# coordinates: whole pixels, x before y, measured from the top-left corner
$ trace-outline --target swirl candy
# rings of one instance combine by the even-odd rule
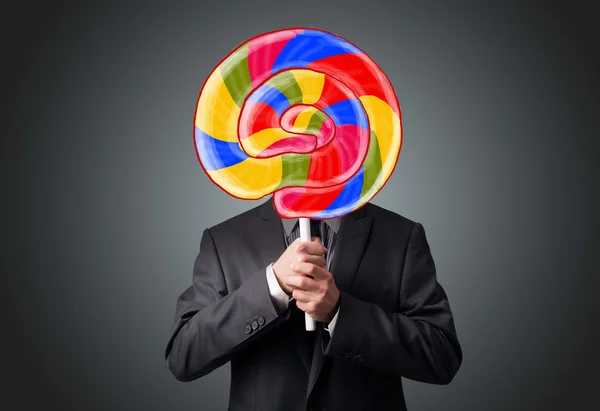
[[[342,216],[361,207],[373,198],[388,180],[396,165],[402,142],[401,112],[395,92],[385,74],[365,53],[341,37],[315,29],[288,29],[256,36],[238,47],[215,68],[203,86],[197,103],[195,119],[195,146],[200,163],[212,181],[232,196],[244,199],[257,199],[273,193],[274,206],[280,216],[286,218],[306,217],[319,219]]]

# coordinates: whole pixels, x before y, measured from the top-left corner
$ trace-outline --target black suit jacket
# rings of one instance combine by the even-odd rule
[[[447,297],[436,278],[436,269],[422,225],[371,203],[343,217],[340,224],[335,254],[330,270],[341,293],[339,315],[332,336],[318,323],[315,346],[311,361],[305,340],[304,319],[293,302],[285,312],[278,313],[270,297],[265,272],[266,266],[277,259],[285,249],[281,221],[270,200],[263,204],[204,231],[193,271],[193,284],[177,298],[175,321],[165,352],[168,367],[179,381],[192,381],[231,361],[230,411],[366,410],[371,411],[406,410],[401,377],[434,384],[447,384],[453,379],[463,359]]]

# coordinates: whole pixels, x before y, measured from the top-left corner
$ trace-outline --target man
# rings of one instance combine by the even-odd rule
[[[300,242],[296,220],[281,220],[270,199],[261,205],[204,231],[193,271],[193,284],[177,300],[175,322],[165,353],[168,367],[179,381],[192,381],[209,373],[227,362],[231,362],[230,411],[241,410],[272,411],[341,410],[406,410],[401,377],[434,384],[449,384],[460,367],[462,356],[447,296],[437,280],[435,267],[422,225],[370,203],[340,219],[311,221],[313,241]],[[305,312],[317,321],[317,331],[305,331]]]

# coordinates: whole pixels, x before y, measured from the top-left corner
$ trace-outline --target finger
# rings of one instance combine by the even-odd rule
[[[299,274],[303,274],[311,277],[317,279],[321,279],[326,278],[326,271],[327,271],[324,267],[307,262],[297,261],[291,264],[290,267],[293,271]]]
[[[333,281],[333,275],[323,266],[314,264],[307,262],[295,262],[290,265],[290,269],[296,273],[305,275],[310,277],[318,281],[322,281],[329,282]]]
[[[299,242],[296,248],[297,253],[305,253],[315,255],[321,255],[326,254],[327,250],[321,243],[313,241],[306,241],[304,242]]]
[[[321,256],[317,256],[309,254],[304,254],[304,253],[297,256],[297,261],[302,262],[313,264],[324,268],[326,267],[326,260],[325,258]]]
[[[304,275],[291,275],[286,277],[285,282],[287,286],[297,288],[307,291],[317,291],[320,289],[319,285],[316,281],[311,278],[307,277]]]
[[[312,292],[309,292],[298,288],[293,290],[292,295],[297,301],[302,302],[317,301],[318,297],[318,295]]]

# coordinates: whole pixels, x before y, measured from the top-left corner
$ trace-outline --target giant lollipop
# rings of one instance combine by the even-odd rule
[[[325,219],[343,216],[363,206],[372,199],[388,180],[397,163],[402,141],[401,114],[397,98],[389,80],[379,67],[361,50],[343,38],[321,30],[297,28],[277,31],[257,36],[238,46],[212,72],[201,89],[197,104],[194,123],[195,146],[199,161],[211,180],[227,193],[237,198],[256,200],[273,193],[274,208],[282,218],[300,218],[301,240],[310,241],[310,219]],[[306,314],[306,330],[315,330],[315,321]]]

